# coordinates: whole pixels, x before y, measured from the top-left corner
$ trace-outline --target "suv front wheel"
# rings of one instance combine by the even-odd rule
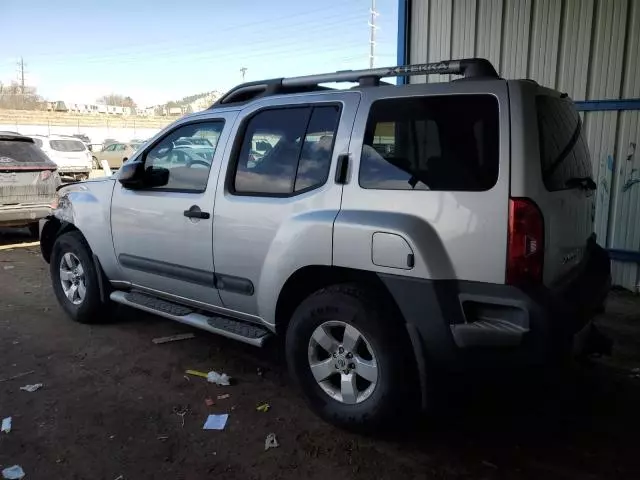
[[[376,295],[357,285],[344,283],[320,290],[303,301],[296,310],[287,331],[286,346],[287,361],[291,375],[298,383],[312,409],[327,421],[352,430],[363,431],[382,427],[412,411],[416,401],[413,363],[404,333],[404,321],[400,318],[393,318],[392,310],[387,308]]]
[[[108,319],[111,312],[110,304],[104,305],[100,297],[98,274],[95,264],[92,259],[91,250],[81,233],[77,231],[72,231],[58,237],[53,246],[50,261],[50,271],[53,289],[59,303],[72,319],[81,323],[96,323]]]

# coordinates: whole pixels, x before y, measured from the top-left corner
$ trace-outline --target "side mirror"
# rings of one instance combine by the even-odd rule
[[[135,161],[124,163],[120,169],[118,175],[118,180],[126,189],[140,189],[154,187],[160,187],[166,185],[169,179],[169,170],[161,167],[150,167],[145,169],[144,163]]]
[[[159,187],[167,185],[169,181],[169,177],[170,173],[168,169],[160,167],[149,167],[145,172],[145,186],[150,187]]]
[[[144,164],[140,162],[129,162],[122,165],[118,173],[118,180],[125,188],[132,189],[138,189],[144,187]]]

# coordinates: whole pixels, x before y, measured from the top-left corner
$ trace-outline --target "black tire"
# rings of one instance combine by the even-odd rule
[[[322,289],[309,297],[298,306],[288,327],[286,339],[286,354],[290,374],[299,385],[311,408],[323,419],[340,427],[359,432],[371,432],[391,426],[392,421],[395,425],[401,425],[406,417],[414,412],[418,404],[418,385],[412,351],[406,332],[403,319],[398,317],[374,292],[354,284],[341,284]],[[351,325],[359,330],[367,340],[375,354],[378,367],[378,379],[372,394],[360,403],[346,404],[332,398],[319,386],[311,372],[308,355],[310,340],[314,330],[320,325],[333,319]]]
[[[111,319],[113,307],[111,302],[106,303],[101,302],[98,275],[103,272],[97,272],[90,248],[80,231],[72,231],[62,235],[55,240],[52,250],[50,261],[50,272],[53,289],[59,303],[65,311],[74,321],[87,324],[107,322]],[[68,252],[72,253],[80,262],[84,271],[84,280],[86,291],[84,298],[80,304],[74,304],[66,296],[63,289],[60,276],[60,267],[63,256]]]
[[[28,225],[28,229],[31,236],[32,237],[38,239],[39,237],[39,223],[32,223]]]

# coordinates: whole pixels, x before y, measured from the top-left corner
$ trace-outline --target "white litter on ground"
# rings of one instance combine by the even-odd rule
[[[3,433],[8,433],[11,431],[12,425],[12,417],[7,417],[2,420],[0,431]]]
[[[230,377],[224,373],[220,374],[214,371],[210,371],[207,375],[207,381],[210,383],[214,383],[221,386],[230,386]]]
[[[2,470],[2,475],[4,479],[11,480],[18,480],[24,478],[25,474],[24,470],[18,465],[13,466],[9,467]]]
[[[30,392],[34,392],[43,387],[43,384],[41,383],[36,383],[38,384],[26,385],[20,388],[20,390]]]
[[[269,433],[266,438],[265,441],[265,451],[266,451],[272,448],[277,448],[279,447],[279,443],[277,440],[275,433]]]

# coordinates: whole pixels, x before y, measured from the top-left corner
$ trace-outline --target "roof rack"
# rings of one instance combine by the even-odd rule
[[[323,83],[346,82],[357,82],[361,86],[380,86],[380,79],[386,77],[400,77],[420,75],[443,74],[461,75],[465,78],[477,78],[482,77],[499,78],[494,66],[485,58],[472,58],[429,63],[369,69],[339,71],[331,73],[285,78],[279,78],[240,84],[229,91],[214,103],[210,108],[218,107],[222,105],[243,103],[256,98],[278,94],[302,93],[330,89],[319,85]]]

